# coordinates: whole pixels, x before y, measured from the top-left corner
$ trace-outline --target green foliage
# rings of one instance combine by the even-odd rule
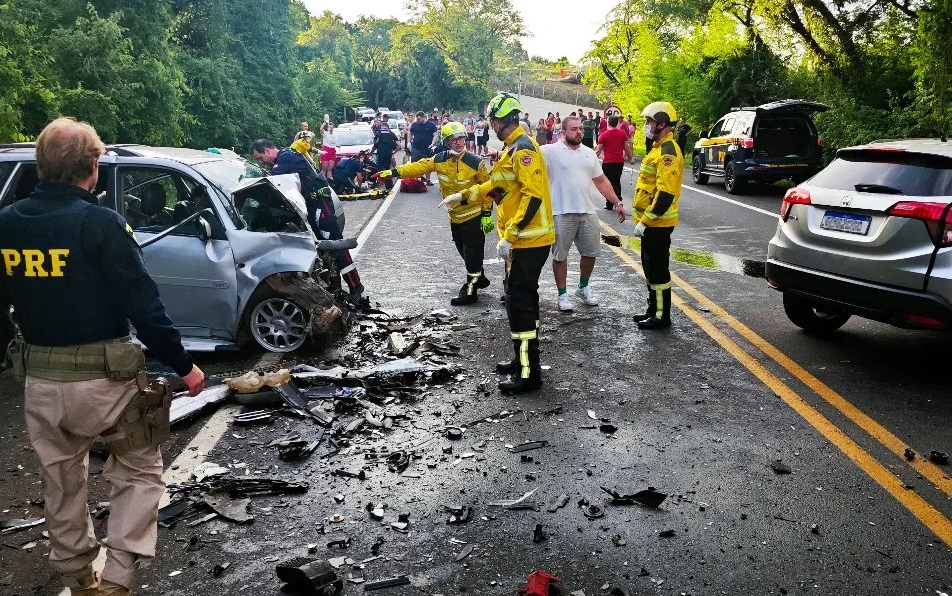
[[[832,110],[816,117],[827,150],[879,138],[937,134],[949,130],[952,93],[952,0],[888,0],[871,4],[834,2],[830,0],[622,0],[615,8],[584,60],[586,69],[583,81],[604,99],[610,98],[626,112],[636,113],[651,100],[670,99],[695,130],[704,130],[732,106],[753,105],[790,97],[802,97],[828,103]]]

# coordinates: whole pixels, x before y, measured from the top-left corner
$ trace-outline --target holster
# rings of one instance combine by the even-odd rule
[[[101,435],[101,439],[113,454],[122,454],[131,450],[149,446],[157,446],[170,439],[170,413],[172,398],[172,391],[167,379],[160,377],[145,386],[143,372],[138,378],[140,389],[120,416],[116,424]]]
[[[24,359],[24,343],[21,337],[17,337],[10,342],[7,348],[7,356],[11,362],[11,368],[13,376],[16,382],[21,384],[25,382],[26,374]]]

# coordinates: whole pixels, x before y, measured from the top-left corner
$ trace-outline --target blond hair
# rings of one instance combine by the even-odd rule
[[[71,117],[62,117],[56,119],[47,125],[37,138],[36,147],[37,167],[40,181],[75,184],[89,177],[93,172],[94,160],[105,152],[105,146],[95,130],[91,125]]]

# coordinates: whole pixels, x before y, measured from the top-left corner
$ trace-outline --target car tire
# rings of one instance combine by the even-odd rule
[[[243,325],[246,332],[256,345],[267,351],[277,353],[286,353],[295,351],[306,345],[309,339],[310,316],[306,310],[289,298],[262,286],[256,293],[249,306]]]
[[[843,326],[849,319],[851,315],[833,307],[824,309],[805,298],[788,293],[783,293],[783,300],[784,310],[789,320],[797,326],[809,333],[820,335],[831,333]]]
[[[734,162],[728,162],[725,167],[725,175],[724,182],[726,193],[737,195],[742,194],[746,185],[746,180],[742,178],[737,178]]]
[[[693,181],[699,185],[704,185],[708,183],[709,177],[708,175],[702,173],[703,166],[701,155],[695,155],[693,159],[692,170]]]

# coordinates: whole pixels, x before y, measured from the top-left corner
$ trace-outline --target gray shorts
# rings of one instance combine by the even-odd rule
[[[585,257],[598,257],[600,249],[600,229],[599,220],[596,214],[584,213],[554,215],[555,222],[556,240],[552,247],[553,261],[565,261],[574,242],[580,254]]]

